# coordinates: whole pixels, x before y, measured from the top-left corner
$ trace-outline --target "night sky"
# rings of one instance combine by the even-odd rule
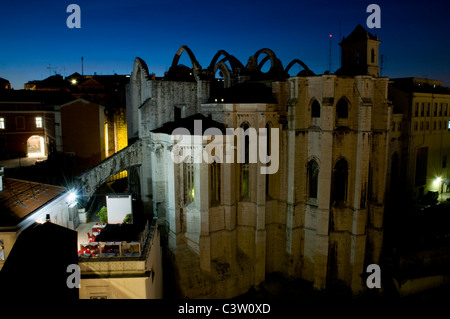
[[[450,86],[450,2],[446,0],[408,1],[342,1],[262,0],[258,1],[172,0],[109,1],[99,0],[83,1],[79,0],[61,1],[4,1],[0,4],[0,76],[9,80],[14,89],[23,89],[23,84],[31,80],[40,80],[56,73],[67,76],[75,72],[81,73],[81,57],[84,56],[84,74],[131,74],[134,57],[139,56],[147,62],[150,72],[160,76],[170,67],[174,54],[181,45],[188,45],[194,53],[202,67],[206,68],[217,51],[223,49],[235,56],[245,65],[249,57],[262,48],[272,48],[285,67],[292,59],[299,58],[317,74],[327,71],[330,39],[328,34],[332,34],[332,73],[338,69],[340,62],[339,35],[346,36],[359,24],[381,38],[380,53],[387,57],[382,75],[392,77],[414,76],[441,79],[444,85]],[[69,29],[66,24],[67,16],[66,8],[71,2],[81,6],[81,29]],[[381,29],[368,29],[366,8],[371,2],[381,6]],[[179,63],[191,66],[188,56],[184,53]],[[299,66],[291,68],[291,74],[300,71]]]

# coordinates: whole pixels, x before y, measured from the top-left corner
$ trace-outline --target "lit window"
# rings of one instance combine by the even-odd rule
[[[187,205],[191,203],[194,199],[195,194],[194,187],[194,168],[193,163],[184,163],[183,165],[184,177],[184,201],[185,205]]]
[[[35,118],[36,122],[36,127],[38,128],[42,128],[42,117],[37,117]]]
[[[219,204],[220,202],[220,195],[221,191],[220,184],[221,179],[220,176],[221,175],[220,164],[216,162],[213,162],[210,166],[210,196],[211,204]]]
[[[244,150],[244,163],[240,163],[240,192],[241,198],[248,198],[249,194],[249,146],[250,148],[249,139],[249,135],[245,133]],[[248,132],[249,127],[248,124],[244,123],[241,127],[243,128],[244,132]]]
[[[5,129],[5,118],[0,118],[0,129]]]

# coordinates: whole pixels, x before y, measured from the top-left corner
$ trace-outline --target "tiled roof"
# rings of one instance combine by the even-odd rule
[[[0,194],[0,226],[13,226],[18,224],[22,220],[51,201],[67,191],[66,187],[57,186],[22,180],[10,178],[3,178],[3,190]]]

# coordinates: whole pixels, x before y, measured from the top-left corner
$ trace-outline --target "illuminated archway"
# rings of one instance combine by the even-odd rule
[[[37,157],[45,157],[46,155],[44,138],[40,136],[34,135],[27,139],[27,156],[36,158]]]

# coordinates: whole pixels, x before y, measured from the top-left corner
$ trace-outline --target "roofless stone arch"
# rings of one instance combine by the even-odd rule
[[[142,81],[145,77],[145,79],[149,78],[149,72],[148,67],[145,61],[138,57],[136,57],[134,61],[133,69],[131,77],[131,80],[137,80]],[[141,78],[137,79],[137,74],[138,76],[139,72],[141,72]]]
[[[311,76],[315,75],[314,72],[311,71],[305,63],[298,59],[294,59],[288,64],[285,70],[286,73],[288,73],[292,66],[293,66],[296,64],[300,65],[305,70],[300,71],[297,75],[298,76],[304,75]]]
[[[217,63],[214,67],[213,71],[212,72],[212,78],[214,78],[215,73],[216,75],[217,70],[219,70],[222,72],[224,79],[224,86],[225,88],[229,88],[231,85],[231,72],[227,65],[225,63],[224,59],[223,59]]]
[[[271,63],[270,70],[263,74],[268,77],[275,78],[284,78],[289,76],[285,72],[281,62],[276,56],[276,54],[271,50],[267,48],[264,48],[259,50],[252,56],[249,59],[246,67],[249,73],[258,74],[260,76],[264,75],[262,74],[261,69],[266,62],[270,59]],[[258,57],[263,53],[267,55],[258,65]]]
[[[233,72],[235,73],[239,73],[243,70],[245,69],[245,68],[241,62],[236,58],[235,57],[224,50],[219,50],[215,55],[211,61],[211,62],[208,68],[209,70],[213,70],[218,60],[221,56],[226,56],[221,61],[225,62],[229,62]]]
[[[172,72],[177,68],[181,55],[185,52],[187,53],[191,61],[192,65],[192,69],[195,80],[199,80],[200,75],[201,67],[195,56],[189,47],[185,45],[182,45],[178,50],[175,55],[173,59],[171,67],[169,71],[169,74],[172,70]]]

